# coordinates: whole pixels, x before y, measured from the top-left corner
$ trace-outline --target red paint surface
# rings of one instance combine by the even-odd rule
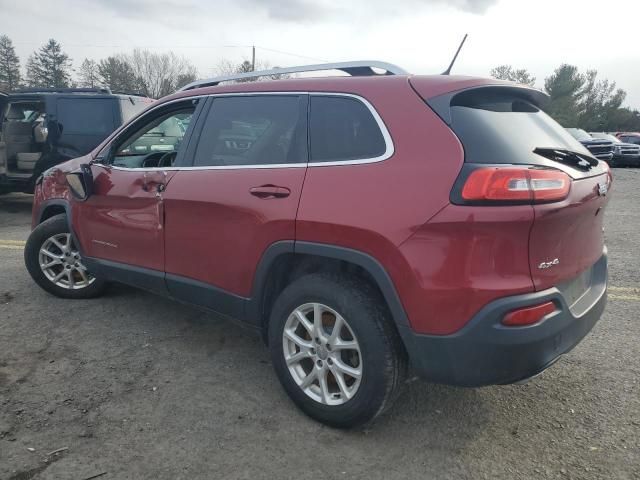
[[[295,217],[306,168],[282,168],[276,169],[201,170],[177,172],[163,196],[166,210],[166,271],[210,284],[241,296],[250,296],[254,273],[262,255],[269,245],[281,240],[293,240],[295,236]],[[287,188],[291,192],[287,198],[260,198],[250,194],[250,189],[265,185],[273,185]]]
[[[91,167],[94,179],[94,194],[84,202],[73,202],[72,215],[72,223],[83,250],[83,255],[161,271],[164,269],[164,229],[162,223],[163,201],[156,191],[155,183],[148,180],[151,172],[136,170],[121,170],[95,164]],[[168,183],[175,172],[166,172]]]
[[[144,172],[116,170],[93,165],[97,193],[85,203],[73,202],[73,224],[86,255],[168,272],[198,280],[238,295],[249,297],[257,264],[265,250],[276,241],[294,239],[353,248],[373,256],[389,273],[415,332],[447,335],[460,329],[488,302],[506,296],[546,288],[573,277],[595,262],[602,253],[602,219],[606,198],[597,196],[595,185],[605,177],[574,182],[568,198],[560,203],[534,206],[454,206],[449,201],[450,190],[463,164],[464,152],[456,136],[411,88],[407,77],[302,79],[229,85],[182,92],[158,102],[195,95],[255,91],[348,92],[363,96],[378,110],[393,138],[396,153],[386,161],[368,164],[278,169],[203,170],[169,172],[170,181],[161,196],[143,189]],[[492,80],[436,76],[411,79],[424,98],[471,86],[503,83]],[[44,199],[68,197],[61,172],[46,179],[34,198],[35,209]],[[289,197],[263,199],[250,194],[250,189],[268,184],[290,190]],[[545,271],[536,269],[540,262],[560,258],[560,264]],[[117,248],[97,244],[95,240],[116,244]]]
[[[607,174],[586,179],[573,181],[569,196],[565,201],[556,203],[535,206],[535,221],[531,232],[530,249],[530,258],[532,277],[537,290],[548,288],[575,277],[596,262],[602,255],[604,240],[603,226],[604,212],[609,197],[597,195],[597,184],[607,183]],[[546,269],[539,269],[540,263],[552,261],[557,258],[558,264]]]

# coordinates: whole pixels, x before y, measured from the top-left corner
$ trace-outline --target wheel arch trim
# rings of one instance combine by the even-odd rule
[[[248,306],[247,317],[259,322],[262,318],[264,297],[267,286],[268,276],[277,259],[283,255],[292,254],[310,255],[348,262],[357,265],[369,273],[380,290],[397,326],[409,327],[409,321],[406,313],[391,277],[381,263],[374,257],[361,251],[336,245],[301,241],[280,241],[269,246],[263,255],[255,272],[251,297],[252,301]]]
[[[37,222],[33,227],[35,228],[43,222],[44,215],[47,210],[52,207],[61,207],[64,209],[69,230],[76,246],[81,255],[84,256],[82,247],[79,241],[72,224],[72,207],[69,201],[62,199],[49,199],[42,202],[38,205],[38,211],[36,216]]]

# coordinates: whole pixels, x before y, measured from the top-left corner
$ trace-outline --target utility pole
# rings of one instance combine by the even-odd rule
[[[252,46],[252,71],[255,71],[255,57],[256,51],[255,46],[256,45]]]

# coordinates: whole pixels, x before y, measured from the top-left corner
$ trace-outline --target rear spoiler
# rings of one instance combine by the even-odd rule
[[[452,122],[450,108],[454,98],[462,94],[467,94],[471,92],[484,93],[490,94],[492,92],[509,93],[517,97],[530,102],[537,107],[543,109],[549,100],[549,96],[545,92],[531,87],[517,85],[493,84],[487,84],[458,90],[424,100],[449,126]]]

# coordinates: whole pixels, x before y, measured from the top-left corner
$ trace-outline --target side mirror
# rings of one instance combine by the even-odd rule
[[[90,197],[93,193],[93,178],[90,166],[86,164],[82,164],[80,169],[66,174],[66,180],[72,194],[77,200],[84,201]]]

